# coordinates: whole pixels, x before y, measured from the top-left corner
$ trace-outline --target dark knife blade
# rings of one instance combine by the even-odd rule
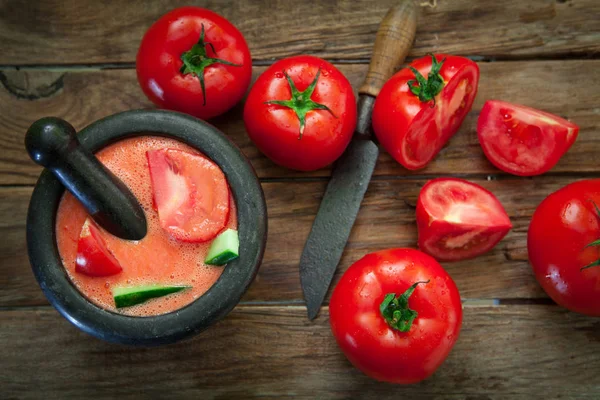
[[[354,137],[345,152],[337,162],[327,187],[300,260],[300,278],[309,320],[315,318],[324,299],[350,234],[375,167],[379,152],[377,145],[370,139],[371,114],[375,99],[385,81],[392,75],[394,68],[402,62],[408,53],[414,39],[416,28],[417,8],[413,0],[402,0],[397,6],[390,9],[384,18],[378,30],[371,61],[365,81],[360,90],[357,125]]]
[[[302,288],[308,311],[308,318],[312,320],[316,317],[327,291],[343,252],[376,164],[379,152],[378,147],[370,140],[352,140],[346,151],[338,161],[326,190],[300,260],[300,274]]]

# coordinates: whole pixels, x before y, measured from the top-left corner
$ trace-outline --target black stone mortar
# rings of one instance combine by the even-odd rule
[[[71,282],[63,265],[57,248],[55,228],[57,208],[65,189],[49,170],[43,170],[32,194],[27,217],[27,244],[29,257],[33,272],[43,292],[53,306],[69,321],[84,332],[106,341],[131,345],[153,346],[172,343],[199,333],[229,313],[241,299],[255,277],[263,257],[267,234],[267,211],[263,192],[255,172],[243,153],[223,134],[208,123],[180,113],[155,110],[139,110],[119,113],[100,120],[83,129],[78,135],[81,145],[94,152],[108,145],[127,138],[151,135],[176,139],[198,150],[220,166],[226,177],[237,206],[238,226],[240,245],[239,258],[229,263],[216,283],[202,296],[183,308],[163,315],[148,317],[127,316],[102,309],[85,298]]]

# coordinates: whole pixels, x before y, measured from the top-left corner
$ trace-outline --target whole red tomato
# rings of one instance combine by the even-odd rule
[[[226,112],[241,100],[249,85],[252,72],[251,56],[245,40],[239,30],[223,17],[211,11],[197,7],[182,7],[171,11],[163,16],[151,26],[144,36],[137,55],[136,66],[138,81],[147,97],[160,107],[187,113],[203,119],[208,119]]]
[[[313,56],[297,56],[281,60],[275,63],[262,74],[253,86],[246,101],[244,112],[244,122],[249,136],[262,153],[278,164],[293,169],[304,171],[315,170],[329,165],[339,157],[350,142],[356,123],[356,103],[351,85],[342,73],[331,64],[324,60]]]
[[[330,303],[330,322],[332,331],[339,346],[353,365],[377,380],[403,384],[415,383],[427,378],[443,363],[457,340],[462,322],[462,307],[459,293],[454,282],[444,269],[432,257],[413,249],[391,249],[368,254],[347,269],[334,291]]]
[[[538,207],[534,213],[528,232],[528,252],[531,265],[538,281],[548,295],[556,302],[569,310],[592,316],[600,316],[600,234],[600,193],[600,179],[578,181],[568,185],[548,196]]]
[[[464,57],[438,54],[417,59],[407,67],[398,72],[384,84],[375,102],[372,118],[374,132],[382,145],[390,155],[407,169],[414,170],[425,167],[437,154],[445,144],[457,131],[471,108],[478,89],[479,71],[476,63]]]
[[[494,100],[488,100],[484,105],[478,119],[477,131],[479,140],[483,150],[489,160],[498,168],[509,173],[521,176],[530,176],[542,174],[551,169],[575,142],[579,130],[578,126],[564,119],[552,114],[525,106]]]

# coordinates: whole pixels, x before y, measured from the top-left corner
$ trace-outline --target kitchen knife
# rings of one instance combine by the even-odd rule
[[[365,80],[359,91],[357,126],[352,141],[335,166],[300,259],[300,278],[309,320],[316,318],[343,252],[374,169],[379,153],[378,147],[371,139],[371,115],[375,99],[384,83],[393,73],[396,67],[403,62],[411,47],[415,36],[417,20],[417,7],[412,0],[404,0],[390,9],[379,26],[367,75]]]

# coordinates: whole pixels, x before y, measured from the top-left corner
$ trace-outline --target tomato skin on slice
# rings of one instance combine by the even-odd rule
[[[448,178],[439,178],[430,181],[422,188],[418,198],[416,212],[419,241],[420,249],[435,258],[442,261],[454,261],[476,257],[492,249],[508,232],[512,227],[509,217],[501,204],[491,192],[480,186],[462,179]]]
[[[173,149],[147,151],[147,156],[152,184],[153,196],[153,201],[157,209],[161,227],[175,239],[186,242],[202,242],[210,240],[224,229],[229,218],[230,200],[228,184],[222,171],[216,164],[203,156]]]
[[[90,276],[98,277],[115,275],[121,272],[122,268],[119,262],[110,251],[102,237],[102,233],[97,225],[89,218],[87,218],[82,228],[78,242],[77,247],[76,265],[75,270],[80,273]]]
[[[485,103],[480,114],[477,127],[478,137],[483,150],[490,162],[503,171],[520,176],[530,176],[539,175],[550,170],[568,150],[576,140],[580,128],[576,125],[555,115],[528,107],[491,99]]]

